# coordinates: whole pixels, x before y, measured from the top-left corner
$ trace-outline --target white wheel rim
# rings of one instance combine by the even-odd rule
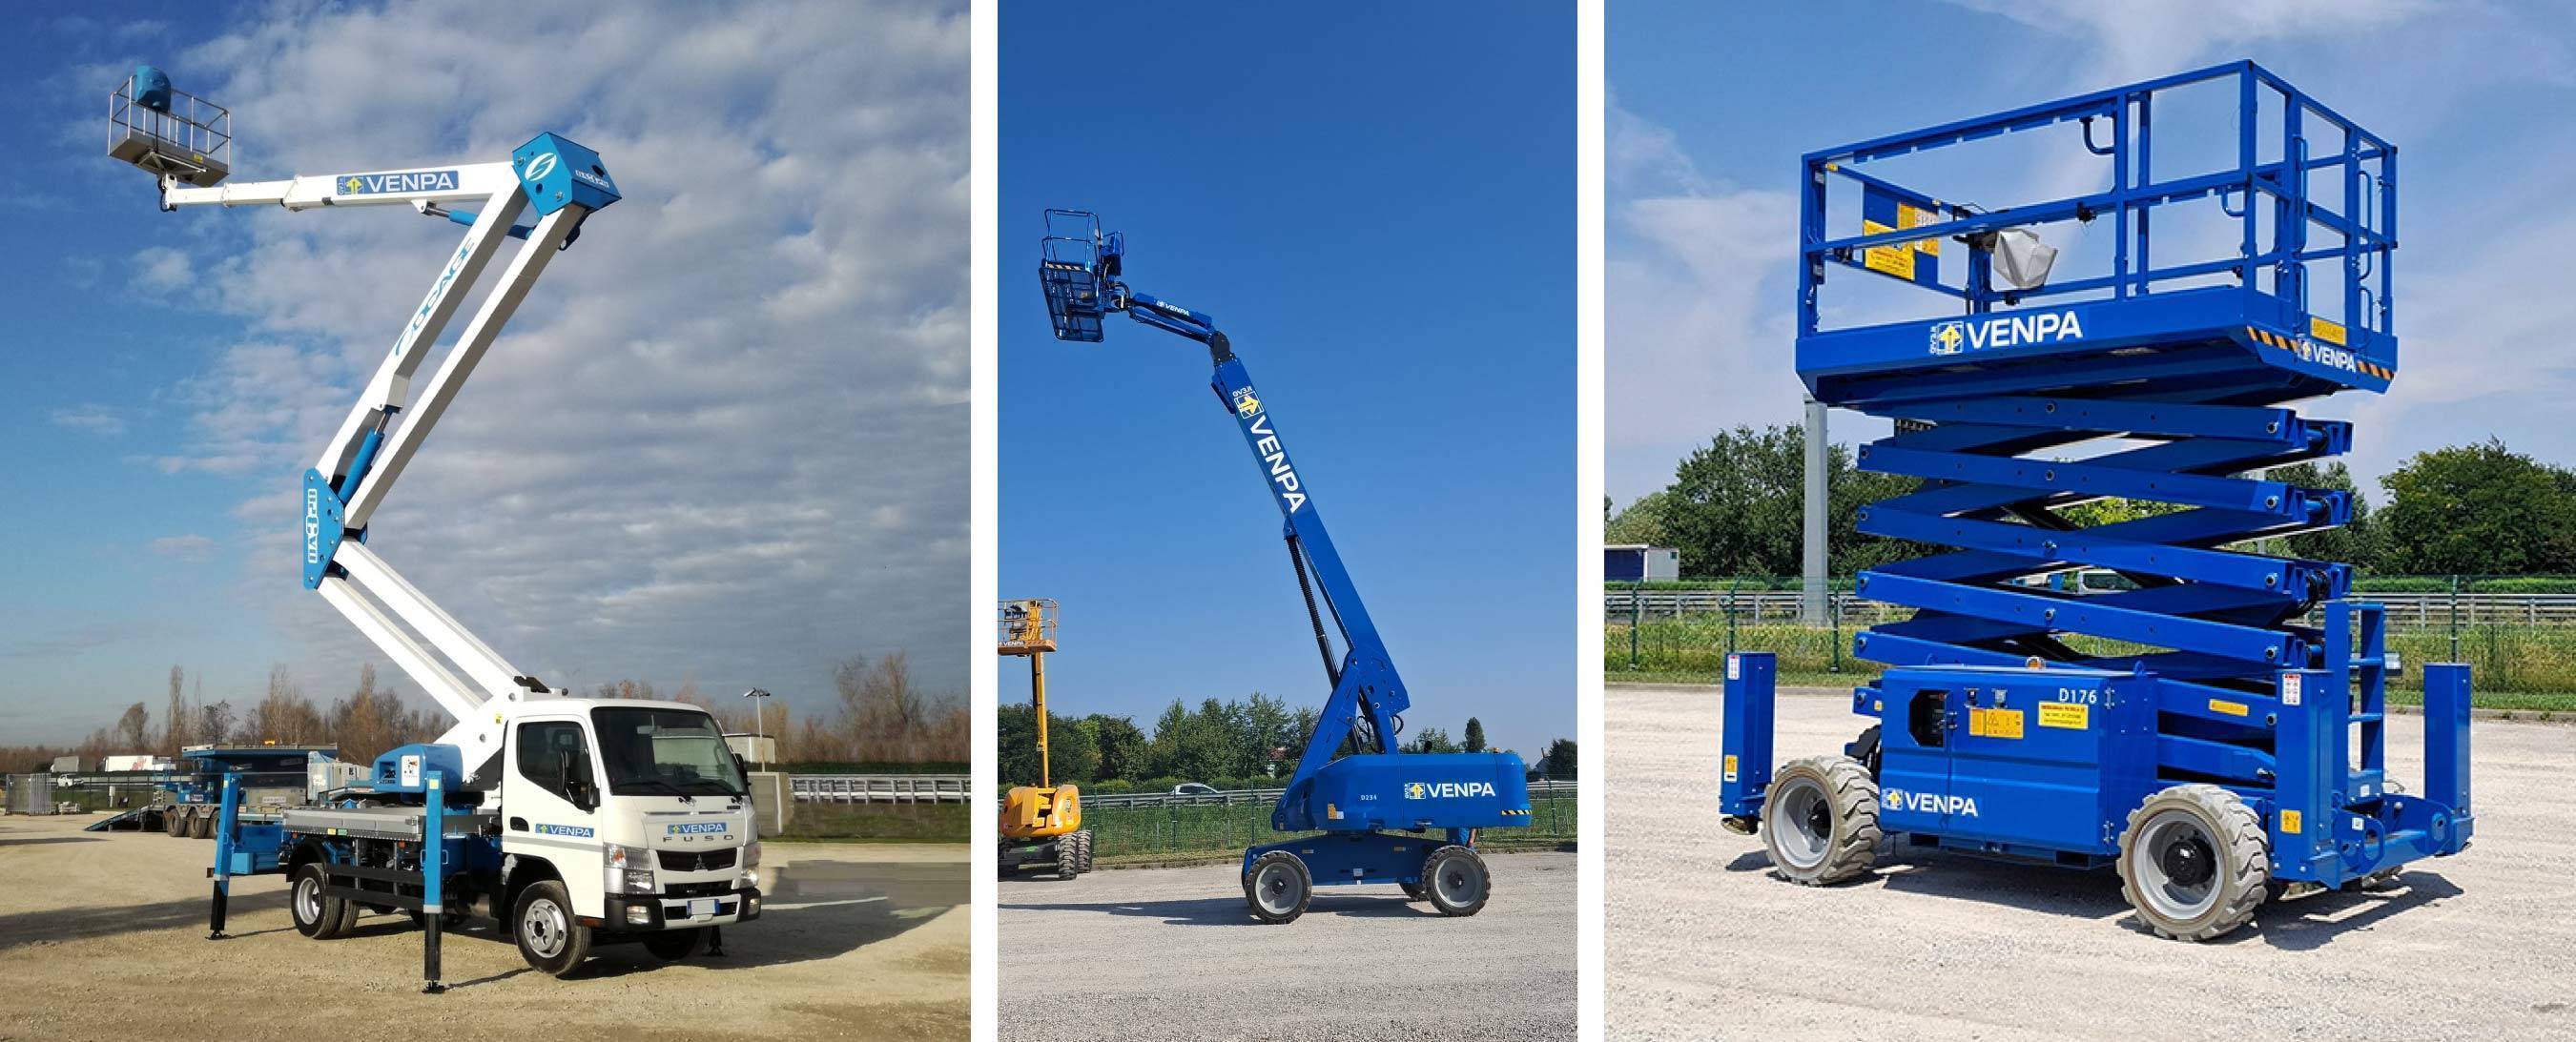
[[[300,922],[317,923],[321,917],[321,885],[315,877],[307,875],[298,879],[295,888],[295,909]]]
[[[521,918],[520,934],[531,950],[542,957],[551,958],[561,953],[566,943],[567,927],[560,908],[550,899],[540,898],[531,902]]]
[[[2171,808],[2157,812],[2140,828],[2140,839],[2132,858],[2137,894],[2157,915],[2173,922],[2189,922],[2207,914],[2218,905],[2223,894],[2224,856],[2219,845],[2199,816],[2185,809]],[[2195,844],[2207,854],[2206,876],[2195,880],[2179,877],[2166,867],[2167,854]]]
[[[1769,831],[1780,859],[1792,867],[1803,870],[1821,865],[1829,853],[1832,840],[1829,824],[1827,832],[1817,833],[1811,824],[1818,810],[1829,805],[1821,786],[1808,777],[1791,778],[1772,798]]]
[[[1482,890],[1482,869],[1469,858],[1458,857],[1449,859],[1438,868],[1430,882],[1435,893],[1444,905],[1462,907],[1473,904]]]
[[[1294,875],[1285,864],[1275,862],[1263,867],[1255,876],[1255,899],[1262,909],[1273,914],[1283,915],[1295,909],[1297,896]]]

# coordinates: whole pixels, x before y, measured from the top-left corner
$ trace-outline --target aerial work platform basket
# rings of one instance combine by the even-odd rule
[[[108,153],[110,157],[194,187],[212,187],[228,177],[233,164],[229,110],[172,88],[166,74],[149,65],[141,66],[108,96]]]
[[[1050,209],[1045,212],[1046,234],[1042,240],[1041,273],[1042,286],[1057,339],[1095,343],[1104,340],[1103,318],[1122,304],[1112,298],[1123,252],[1123,235],[1116,233],[1102,234],[1097,216],[1090,211]]]
[[[1892,421],[1896,432],[1857,449],[1860,469],[1918,479],[1915,490],[1859,509],[1861,533],[1955,548],[1861,572],[1858,594],[1914,611],[1854,637],[1855,655],[1892,668],[1853,698],[1870,725],[1842,756],[1771,766],[1768,663],[1731,662],[1723,799],[1731,828],[1764,830],[1784,875],[1825,883],[1866,869],[1861,833],[1993,856],[2084,866],[2118,864],[2134,906],[2157,932],[2198,941],[2235,930],[2265,897],[2387,881],[2409,860],[2458,853],[2470,838],[2467,667],[2425,666],[2426,784],[2395,792],[2385,770],[2385,689],[2393,670],[2380,605],[2353,601],[2350,565],[2296,557],[2283,540],[2349,523],[2350,496],[2271,471],[2348,452],[2350,424],[2300,415],[2286,404],[2352,390],[2385,392],[2400,364],[2390,296],[2397,213],[2395,148],[2252,62],[2239,62],[1808,154],[1803,161],[1796,368],[1816,400]],[[2084,570],[2116,573],[2125,588],[2091,593],[2050,579]],[[1848,268],[1857,287],[1828,307],[1822,287]],[[1993,194],[1924,188],[1924,177],[2003,188]]]

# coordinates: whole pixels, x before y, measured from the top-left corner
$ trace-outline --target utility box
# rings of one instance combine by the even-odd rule
[[[1621,544],[1604,546],[1604,580],[1614,582],[1644,582],[1677,580],[1679,576],[1679,552],[1677,548],[1651,546],[1644,544]]]
[[[2158,788],[2156,682],[2152,676],[2094,670],[1935,666],[1889,670],[1877,687],[1857,690],[1861,710],[1879,717],[1883,762],[1879,777],[1879,826],[1888,833],[1908,833],[1941,846],[2084,865],[2114,856],[2127,815]]]

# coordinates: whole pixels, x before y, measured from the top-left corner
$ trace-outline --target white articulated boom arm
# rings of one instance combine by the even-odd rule
[[[487,787],[503,741],[504,715],[495,704],[555,695],[546,685],[522,673],[425,596],[365,545],[369,519],[556,252],[571,243],[587,216],[619,198],[595,152],[547,133],[515,151],[513,161],[192,187],[164,174],[162,207],[276,205],[292,210],[348,206],[404,205],[469,226],[468,230],[304,481],[304,580],[420,685],[456,722],[437,741],[458,747],[468,786]],[[477,281],[511,238],[524,240],[422,387],[412,387],[421,367]],[[532,227],[512,227],[531,208],[537,213]]]

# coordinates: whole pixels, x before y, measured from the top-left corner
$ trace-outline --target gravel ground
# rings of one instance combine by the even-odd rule
[[[2262,909],[2253,927],[2211,944],[2159,940],[2134,921],[2113,874],[2015,866],[1932,852],[1882,860],[1877,874],[1836,888],[1806,889],[1771,878],[1760,840],[1716,830],[1720,693],[1717,687],[1608,687],[1608,1006],[1612,1038],[2207,1039],[2576,1039],[2576,803],[2566,795],[2576,760],[2576,726],[2498,722],[2475,724],[2472,759],[2478,835],[2460,857],[2418,862],[2392,891],[2363,895],[2330,894]],[[1777,758],[1835,753],[1861,726],[1843,691],[1782,691]],[[2389,725],[2392,776],[2410,783],[2421,780],[2421,718],[2399,715]]]
[[[762,920],[726,931],[727,958],[662,964],[631,944],[604,949],[567,981],[536,974],[485,920],[443,945],[449,995],[420,995],[421,937],[399,916],[366,916],[352,937],[321,943],[296,935],[285,910],[283,876],[236,879],[226,941],[205,941],[210,843],[142,833],[87,834],[78,830],[93,818],[0,818],[0,1042],[41,1039],[316,1038],[400,1034],[465,1039],[765,1039],[824,1037],[965,1039],[970,1021],[969,884],[962,847],[766,843],[763,879],[770,898]]]
[[[1005,879],[1000,889],[1000,1037],[1008,1042],[1114,1038],[1144,1042],[1179,1039],[1305,1040],[1572,1039],[1576,1030],[1576,859],[1571,853],[1489,854],[1494,883],[1491,903],[1475,917],[1445,919],[1390,887],[1321,887],[1305,915],[1289,925],[1264,925],[1248,917],[1235,865],[1100,871],[1073,880]]]

